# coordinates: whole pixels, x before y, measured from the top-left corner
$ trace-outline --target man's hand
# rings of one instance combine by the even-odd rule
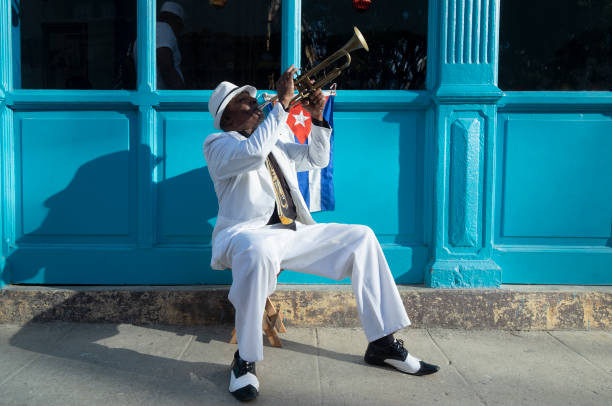
[[[319,121],[323,121],[323,112],[325,105],[326,101],[325,96],[321,90],[317,88],[308,98],[301,101],[302,105],[310,114],[312,118]]]
[[[279,101],[286,110],[288,109],[292,98],[294,97],[294,84],[293,77],[297,70],[292,64],[281,76],[276,83],[277,92]]]

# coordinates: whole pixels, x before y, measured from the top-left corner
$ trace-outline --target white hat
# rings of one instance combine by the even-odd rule
[[[251,97],[256,97],[257,90],[253,86],[247,85],[239,87],[228,81],[222,81],[215,89],[208,102],[209,113],[214,117],[214,127],[217,129],[221,129],[220,124],[221,118],[226,107],[233,97],[245,91],[247,91]]]
[[[169,1],[165,1],[167,2],[164,2],[160,10],[160,14],[162,12],[169,12],[176,15],[177,16],[182,20],[184,20],[184,11],[183,7],[179,4],[175,2]]]

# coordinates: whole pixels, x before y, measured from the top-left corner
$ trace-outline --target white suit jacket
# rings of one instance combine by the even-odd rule
[[[204,154],[218,200],[219,210],[212,238],[212,249],[211,268],[216,269],[225,269],[230,267],[231,261],[227,258],[226,253],[231,238],[242,230],[260,227],[266,225],[275,209],[275,197],[270,174],[264,163],[268,154],[272,153],[285,177],[297,209],[297,221],[306,224],[315,224],[298,187],[296,172],[326,167],[329,161],[331,129],[313,125],[306,145],[296,143],[286,123],[288,114],[278,103],[248,139],[235,131],[210,134],[204,142]]]

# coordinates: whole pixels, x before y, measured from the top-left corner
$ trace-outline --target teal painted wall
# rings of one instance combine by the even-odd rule
[[[497,87],[498,58],[499,0],[431,0],[429,7],[427,91],[339,91],[335,106],[335,165],[336,211],[314,214],[317,221],[368,224],[377,234],[397,282],[438,287],[491,287],[505,283],[612,284],[612,92],[504,92]],[[0,0],[0,68],[1,234],[0,284],[230,284],[231,272],[210,270],[210,238],[218,205],[202,154],[202,141],[213,129],[206,103],[211,91],[156,91],[154,63],[155,1],[138,0],[138,58],[140,62],[137,91],[14,90],[15,47],[10,21],[10,0]],[[300,0],[283,1],[282,67],[300,63]],[[316,277],[284,271],[279,281],[289,283],[333,283]]]

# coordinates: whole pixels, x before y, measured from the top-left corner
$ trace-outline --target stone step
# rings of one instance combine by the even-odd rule
[[[400,286],[399,290],[414,327],[433,328],[527,330],[589,329],[612,329],[612,286],[548,286],[502,285],[501,289],[432,289],[419,286]],[[198,325],[233,324],[234,310],[228,299],[229,286],[113,286],[79,287],[20,286],[10,285],[0,291],[0,323],[17,323],[58,321],[182,325]],[[350,285],[280,285],[272,298],[273,303],[282,308],[286,325],[309,327],[325,326],[334,327],[354,327],[359,325],[355,302]]]

